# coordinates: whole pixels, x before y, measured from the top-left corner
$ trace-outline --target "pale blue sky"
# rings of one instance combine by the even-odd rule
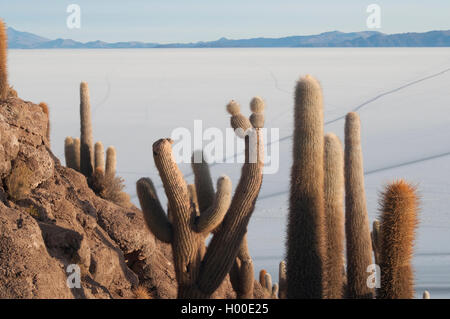
[[[80,41],[104,40],[109,42],[134,40],[161,43],[174,42],[209,41],[224,37],[232,38],[269,37],[315,34],[327,31],[337,30],[346,32],[367,30],[366,23],[367,16],[366,9],[368,5],[375,3],[381,5],[381,33],[416,32],[450,29],[450,0],[367,0],[318,0],[312,1],[290,0],[172,0],[129,0],[125,1],[107,0],[0,0],[0,17],[4,18],[7,24],[21,31],[32,32],[50,38],[70,38]],[[67,29],[66,24],[67,15],[66,7],[73,3],[80,5],[82,10],[82,29]]]

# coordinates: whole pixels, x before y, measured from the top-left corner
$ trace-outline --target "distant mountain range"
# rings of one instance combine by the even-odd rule
[[[317,35],[303,36],[293,36],[278,38],[264,38],[238,39],[236,40],[224,38],[215,41],[190,43],[177,43],[167,44],[136,42],[123,42],[109,43],[101,41],[96,41],[83,43],[68,39],[61,39],[51,40],[31,33],[18,31],[10,27],[7,31],[8,35],[9,48],[14,49],[90,49],[137,48],[240,48],[263,47],[450,47],[450,30],[444,31],[433,31],[422,33],[411,33],[393,34],[389,35],[374,31],[369,31],[346,33],[335,31],[322,33]]]

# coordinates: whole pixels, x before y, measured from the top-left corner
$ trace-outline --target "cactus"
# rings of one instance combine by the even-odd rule
[[[265,274],[266,276],[267,272],[265,269],[261,269],[263,270],[260,270],[259,275],[259,281],[260,285],[264,288],[266,287],[265,278]]]
[[[254,271],[253,262],[249,253],[248,248],[247,240],[247,236],[244,236],[238,254],[231,270],[230,271],[230,280],[234,290],[235,290],[238,299],[253,299],[254,279]]]
[[[239,252],[262,182],[263,156],[262,131],[257,127],[245,138],[246,160],[242,168],[242,174],[233,197],[227,195],[231,190],[231,182],[228,177],[223,176],[218,179],[217,190],[212,205],[197,216],[189,196],[188,187],[173,157],[170,139],[160,139],[153,144],[153,152],[154,160],[162,181],[169,204],[172,223],[162,209],[153,210],[149,209],[155,201],[146,190],[150,189],[148,179],[140,179],[137,183],[137,191],[145,219],[150,230],[159,238],[158,234],[171,234],[164,239],[171,243],[173,252],[175,271],[178,284],[178,298],[209,298],[222,282],[231,269]],[[224,216],[219,228],[215,232],[207,249],[204,249],[204,239],[208,233],[216,228],[217,219],[210,216]],[[243,116],[238,111],[233,110],[231,121],[235,128],[240,128],[251,121],[242,121]],[[248,155],[253,150],[257,150],[256,162],[250,161]],[[256,137],[254,145],[250,141],[252,137]],[[237,117],[241,117],[240,122],[232,119]],[[197,193],[200,187],[196,185]],[[199,202],[202,196],[198,194]],[[204,205],[199,203],[199,208]]]
[[[372,230],[371,234],[372,244],[374,255],[375,262],[378,266],[380,263],[380,255],[379,257],[380,251],[380,242],[381,238],[380,229],[380,222],[376,219],[373,223]]]
[[[115,176],[116,172],[116,164],[117,166],[116,157],[116,151],[114,147],[113,146],[109,146],[106,153],[106,163],[105,174],[109,176]]]
[[[96,142],[94,147],[95,169],[99,168],[105,171],[105,159],[104,148],[102,142],[98,141],[99,142]]]
[[[380,252],[381,284],[378,296],[382,299],[408,299],[414,297],[414,279],[412,265],[411,265],[415,235],[415,231],[418,223],[417,218],[418,200],[415,188],[403,180],[399,180],[387,186],[382,195],[381,220],[381,248]]]
[[[294,118],[295,122],[293,156],[293,163],[291,173],[290,202],[288,222],[287,247],[287,258],[288,298],[292,299],[305,298],[322,298],[324,291],[324,258],[326,257],[324,231],[325,222],[324,209],[324,168],[323,104],[320,84],[311,76],[307,76],[298,81],[295,93],[295,113]]]
[[[39,103],[39,106],[42,110],[46,116],[47,118],[47,126],[46,137],[48,142],[50,143],[50,118],[49,109],[48,105],[44,102],[40,102],[42,103]]]
[[[286,299],[287,297],[287,282],[286,265],[285,261],[281,261],[279,265],[279,299]]]
[[[367,282],[367,267],[372,264],[372,249],[369,223],[364,188],[364,180],[363,161],[360,137],[360,120],[356,113],[352,112],[346,115],[345,128],[345,224],[347,250],[347,297],[352,299],[367,298],[373,298],[373,289],[368,287]]]
[[[80,143],[78,138],[74,139],[71,137],[66,137],[65,142],[65,146],[64,150],[65,152],[66,166],[75,170],[79,171],[80,167],[80,151],[79,153],[80,147]]]
[[[80,84],[80,139],[81,143],[80,154],[80,172],[87,177],[89,177],[93,174],[94,170],[94,159],[93,138],[91,112],[90,98],[88,85],[85,81]]]
[[[325,174],[324,183],[325,218],[326,226],[326,247],[327,255],[325,267],[326,279],[326,298],[335,299],[341,299],[343,296],[343,284],[344,280],[342,270],[344,266],[344,243],[345,239],[344,228],[344,167],[342,146],[337,136],[331,133],[325,135],[324,148],[324,170]]]
[[[73,168],[80,172],[81,168],[81,162],[80,164],[81,158],[81,142],[79,138],[75,138],[74,140],[73,138],[74,159],[74,165],[76,166]]]
[[[279,288],[278,284],[272,284],[272,278],[270,274],[265,270],[264,269],[260,271],[259,278],[259,282],[261,286],[263,291],[264,299],[278,299]]]
[[[272,293],[271,298],[274,299],[279,299],[279,285],[275,283],[272,288]]]
[[[191,165],[194,173],[195,179],[195,186],[199,205],[199,209],[201,213],[205,212],[213,203],[215,194],[210,172],[208,164],[204,155],[201,150],[196,150],[192,156]],[[201,162],[197,163],[197,162],[200,158]]]
[[[7,40],[7,36],[6,27],[3,21],[0,18],[0,100],[4,100],[7,99],[9,92],[8,76],[7,65],[7,47],[8,45]]]

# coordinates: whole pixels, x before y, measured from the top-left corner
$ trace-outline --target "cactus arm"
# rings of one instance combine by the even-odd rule
[[[197,194],[199,205],[199,209],[201,214],[211,207],[213,205],[214,201],[215,194],[213,185],[208,164],[204,157],[202,151],[195,151],[192,156],[192,168],[195,178],[195,186]],[[195,162],[199,160],[200,155],[201,157],[201,162],[197,163]]]
[[[74,141],[72,137],[66,137],[65,142],[65,147],[64,147],[66,166],[69,168],[76,169],[75,162],[74,145]]]
[[[104,149],[103,145],[101,141],[99,141],[95,143],[94,150],[94,155],[95,169],[99,168],[103,170],[101,171],[105,171],[105,158]]]
[[[194,296],[197,291],[195,284],[197,277],[202,254],[201,244],[202,236],[193,231],[193,228],[196,217],[195,212],[191,204],[187,185],[182,174],[177,165],[174,159],[171,146],[173,142],[171,139],[160,139],[153,144],[153,153],[154,161],[160,175],[170,207],[173,231],[173,236],[172,247],[174,258],[174,263],[178,286],[178,297],[182,298]]]
[[[235,290],[237,294],[237,299],[253,299],[254,281],[254,270],[253,263],[248,250],[247,237],[248,236],[244,236],[239,251],[238,255],[230,273],[230,279]]]
[[[114,146],[109,146],[106,153],[106,159],[105,170],[105,174],[108,176],[115,176],[116,172],[117,161],[116,158],[116,150]]]
[[[199,204],[197,195],[196,188],[195,184],[189,184],[188,187],[189,196],[191,204],[192,206],[193,204],[193,208],[195,211],[195,215],[198,216],[199,216],[200,212],[199,211]],[[168,206],[168,211],[170,211],[169,207]]]
[[[224,218],[221,227],[213,237],[204,258],[199,276],[198,286],[200,290],[206,293],[212,293],[221,283],[230,270],[236,257],[243,238],[247,230],[247,226],[253,210],[262,182],[263,160],[263,149],[262,132],[258,129],[255,130],[256,138],[257,159],[255,163],[250,162],[246,162],[243,166],[240,180],[238,184],[229,209]],[[247,135],[246,140],[246,151],[249,147],[249,138]]]
[[[219,226],[223,219],[230,205],[231,199],[231,181],[228,177],[224,175],[219,178],[217,182],[217,192],[214,199],[213,204],[207,210],[202,213],[197,221],[196,225],[195,230],[200,233],[208,233],[213,231]]]
[[[173,237],[172,226],[167,217],[161,205],[152,182],[149,178],[141,178],[137,183],[137,193],[142,210],[144,218],[149,229],[155,236],[159,240],[166,243],[171,243]]]
[[[79,138],[76,138],[72,141],[74,141],[74,147],[73,145],[74,151],[75,169],[75,171],[76,169],[79,173],[81,169],[80,159],[81,161],[80,149],[81,151],[81,142]]]

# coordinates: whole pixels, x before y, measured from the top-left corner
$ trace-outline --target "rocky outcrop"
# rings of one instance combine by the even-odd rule
[[[7,101],[0,102],[0,298],[134,298],[133,290],[139,285],[146,287],[152,298],[176,298],[177,290],[170,246],[160,242],[147,230],[140,210],[135,207],[124,208],[96,196],[88,186],[85,177],[74,170],[64,167],[52,153],[46,137],[47,117],[39,106],[11,96]],[[214,294],[215,298],[234,298],[235,296],[228,278]],[[80,275],[80,288],[76,286],[74,279],[78,268]]]
[[[134,298],[133,289],[139,284],[147,286],[154,297],[172,298],[176,296],[176,287],[170,284],[174,279],[174,273],[170,266],[170,253],[168,248],[155,240],[145,227],[140,211],[134,207],[125,209],[98,197],[89,189],[85,177],[73,170],[62,166],[49,149],[49,144],[46,139],[47,119],[39,106],[12,97],[0,104],[0,298]],[[69,265],[77,265],[80,271],[81,287],[68,288],[73,270]]]

